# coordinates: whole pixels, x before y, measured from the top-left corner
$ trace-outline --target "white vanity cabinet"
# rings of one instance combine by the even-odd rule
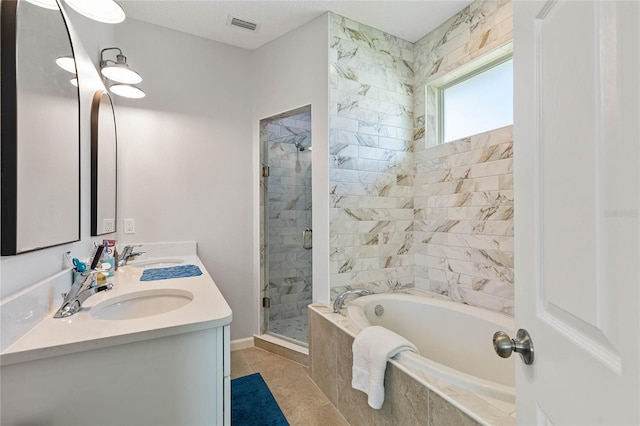
[[[224,326],[168,336],[54,357],[2,366],[2,410],[0,417],[2,425],[215,425],[229,424],[229,393],[229,359],[228,326]]]
[[[130,265],[113,276],[114,290],[100,293],[86,300],[83,310],[67,319],[52,319],[54,309],[47,317],[2,351],[0,358],[0,386],[1,394],[0,425],[138,425],[230,425],[230,348],[229,325],[231,321],[231,310],[196,255],[180,257],[185,264],[197,264],[203,272],[202,276],[146,282],[139,281],[143,270]],[[105,320],[91,317],[91,309],[113,297],[123,298],[132,293],[149,290],[174,289],[191,293],[194,299],[185,306],[163,314],[125,320]]]

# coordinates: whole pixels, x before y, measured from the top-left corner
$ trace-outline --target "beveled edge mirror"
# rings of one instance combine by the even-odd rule
[[[59,8],[50,9],[41,7],[23,0],[2,0],[0,4],[1,82],[1,189],[1,230],[0,255],[13,255],[69,243],[80,240],[80,154],[79,89],[71,85],[72,74],[56,65],[56,59],[62,56],[74,58],[74,51],[66,21]]]
[[[110,95],[105,90],[99,90],[94,93],[91,108],[91,235],[95,236],[108,234],[116,231],[117,199],[117,135],[114,110]]]

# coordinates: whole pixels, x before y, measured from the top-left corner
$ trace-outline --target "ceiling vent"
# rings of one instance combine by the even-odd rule
[[[229,22],[228,20],[228,25],[241,28],[252,31],[256,31],[258,25],[255,23],[245,20],[233,17],[230,17]]]

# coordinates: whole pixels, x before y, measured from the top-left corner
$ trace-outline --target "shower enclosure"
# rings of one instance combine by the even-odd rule
[[[311,110],[308,106],[261,120],[260,125],[260,143],[262,152],[261,207],[261,237],[262,333],[272,334],[306,347],[308,341],[307,322],[307,305],[312,302],[312,244],[311,215],[312,210],[311,195]]]

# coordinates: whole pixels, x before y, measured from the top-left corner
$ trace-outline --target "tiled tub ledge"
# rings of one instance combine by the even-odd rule
[[[368,406],[366,394],[351,388],[352,346],[357,330],[348,318],[341,314],[335,314],[329,306],[317,303],[309,306],[310,353],[310,374],[314,381],[351,425],[373,424],[380,425],[414,424],[434,425],[516,425],[515,405],[495,399],[476,394],[394,360],[389,361],[385,375],[385,402],[379,411]]]

